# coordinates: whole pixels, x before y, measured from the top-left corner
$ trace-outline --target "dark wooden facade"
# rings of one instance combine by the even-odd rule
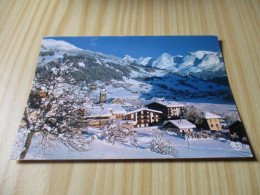
[[[237,121],[228,126],[229,132],[230,130],[230,135],[233,135],[234,133],[239,137],[237,138],[240,142],[241,141],[245,143],[248,143],[248,140],[245,129],[241,121],[237,120]]]
[[[162,118],[165,119],[178,118],[180,116],[180,112],[183,108],[184,107],[170,106],[166,106],[162,104],[155,102],[152,103],[145,106],[149,108],[149,109],[158,110],[162,112],[163,113]]]
[[[146,127],[158,124],[159,123],[161,123],[162,115],[163,114],[159,111],[154,111],[147,109],[140,109],[142,110],[133,111],[126,114],[125,113],[124,119],[127,120],[132,120],[138,122],[133,126],[136,127]]]

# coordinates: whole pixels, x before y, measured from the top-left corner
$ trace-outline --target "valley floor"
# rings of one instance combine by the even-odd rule
[[[217,113],[221,114],[222,113],[227,113],[235,115],[236,118],[240,118],[238,116],[238,111],[236,106],[235,103],[230,102],[218,99],[197,98],[192,98],[194,99],[186,99],[180,102],[193,105],[201,108],[205,111]]]

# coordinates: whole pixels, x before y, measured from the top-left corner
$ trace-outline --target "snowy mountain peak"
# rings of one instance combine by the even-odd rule
[[[192,55],[196,58],[200,60],[201,59],[206,55],[216,55],[217,53],[216,52],[206,51],[198,51],[194,52],[190,52],[190,55]]]
[[[165,69],[172,70],[173,66],[177,65],[176,64],[174,61],[174,57],[167,53],[164,53],[160,56],[159,56],[157,60],[156,60],[152,63],[152,67],[160,68],[161,69]]]
[[[151,57],[144,57],[146,58],[141,57],[138,59],[132,58],[131,56],[127,55],[125,55],[123,59],[126,61],[131,62],[133,62],[137,64],[145,66],[149,65],[151,64],[149,64],[152,59]]]
[[[158,59],[168,60],[173,58],[173,56],[168,53],[164,53],[160,56],[159,57]]]
[[[83,49],[78,48],[71,44],[67,42],[63,41],[56,40],[52,39],[43,39],[42,42],[41,52],[42,51],[48,50],[68,52],[71,51],[79,51]]]
[[[125,55],[123,59],[127,61],[133,62],[137,60],[136,59],[131,57],[132,56],[126,55]]]
[[[151,57],[145,57],[147,58],[140,57],[137,61],[138,64],[145,66],[149,65],[149,64],[152,59]]]
[[[189,52],[187,55],[183,56],[177,55],[179,56],[173,56],[167,53],[164,53],[160,56],[152,63],[152,67],[163,69],[182,75],[189,75],[197,77],[205,80],[214,78],[217,76],[221,77],[226,75],[225,69],[222,57],[221,52],[203,51],[197,51],[195,52]]]

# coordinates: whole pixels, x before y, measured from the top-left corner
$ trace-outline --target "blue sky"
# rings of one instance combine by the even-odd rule
[[[112,37],[106,36],[108,37],[47,37],[43,39],[49,39],[62,40],[70,43],[82,49],[86,50],[90,50],[96,52],[100,52],[106,54],[124,57],[124,55],[129,55],[134,58],[145,57],[150,57],[155,58],[159,57],[163,53],[168,53],[174,56],[177,55],[185,55],[189,52],[193,52],[201,50],[206,51],[213,51],[217,52],[221,50],[220,49],[217,36],[128,36],[122,37],[110,36]]]

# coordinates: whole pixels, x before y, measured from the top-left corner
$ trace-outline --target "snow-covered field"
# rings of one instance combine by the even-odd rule
[[[239,117],[237,108],[235,104],[235,103],[230,102],[222,100],[216,99],[196,98],[198,99],[191,99],[183,101],[182,103],[186,103],[186,105],[193,105],[201,108],[205,111],[219,113],[229,113],[235,115],[237,119]]]
[[[154,139],[154,132],[150,129],[137,129],[139,145],[138,147],[134,146],[130,140],[126,143],[115,143],[115,145],[109,143],[104,139],[98,138],[92,142],[91,146],[89,151],[81,153],[70,150],[62,144],[54,140],[55,147],[48,147],[45,151],[40,147],[39,142],[42,138],[39,136],[35,136],[30,147],[25,159],[161,159],[168,158],[172,159],[185,158],[220,158],[243,157],[252,157],[252,154],[248,145],[244,144],[241,144],[241,148],[236,148],[232,146],[232,142],[223,138],[219,138],[213,139],[213,138],[193,140],[189,140],[189,148],[184,136],[176,136],[169,132],[163,131],[163,138],[176,145],[177,151],[177,156],[169,155],[164,155],[151,151],[148,147],[149,142]],[[90,135],[86,134],[81,134],[88,139]],[[14,159],[18,152],[17,150],[16,153],[11,154]],[[95,132],[98,133],[98,130],[92,130],[91,133]]]

